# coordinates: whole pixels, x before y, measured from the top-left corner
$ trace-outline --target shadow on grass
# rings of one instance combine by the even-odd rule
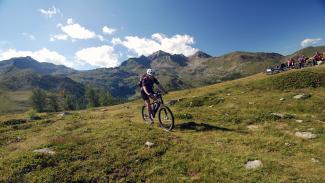
[[[220,127],[212,125],[206,123],[188,122],[184,122],[186,123],[177,124],[176,123],[175,128],[181,130],[181,131],[186,130],[191,130],[199,132],[200,131],[235,131],[233,130],[228,128]]]

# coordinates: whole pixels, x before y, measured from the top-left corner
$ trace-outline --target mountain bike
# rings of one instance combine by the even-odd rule
[[[167,131],[171,131],[174,127],[174,117],[172,112],[169,107],[165,106],[164,103],[162,96],[163,95],[159,92],[158,92],[154,94],[156,98],[155,102],[154,100],[151,106],[152,108],[153,117],[154,119],[157,113],[158,115],[158,119],[160,127]],[[142,117],[145,123],[150,123],[149,115],[148,112],[147,107],[145,104],[142,108]]]

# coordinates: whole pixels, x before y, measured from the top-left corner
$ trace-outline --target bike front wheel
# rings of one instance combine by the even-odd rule
[[[158,118],[160,126],[167,131],[171,131],[174,127],[174,117],[171,110],[166,106],[164,106],[160,108],[158,112]]]
[[[148,107],[144,106],[142,108],[142,118],[145,123],[148,123],[150,120],[147,108]]]

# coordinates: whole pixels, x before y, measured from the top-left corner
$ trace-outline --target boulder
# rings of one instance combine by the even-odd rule
[[[145,147],[146,145],[149,149],[150,148],[155,145],[154,144],[154,143],[148,141],[145,143]]]
[[[298,137],[308,140],[309,139],[313,139],[317,137],[317,135],[310,132],[297,132],[296,131],[295,136]]]
[[[254,160],[252,161],[245,162],[247,163],[243,166],[247,169],[254,169],[258,168],[262,166],[262,162],[259,160]]]
[[[304,94],[298,94],[300,95],[295,95],[293,98],[298,100],[305,99],[310,97],[310,95]]]
[[[33,151],[33,152],[47,154],[53,155],[57,152],[51,150],[48,148],[44,148],[42,149],[38,149]]]

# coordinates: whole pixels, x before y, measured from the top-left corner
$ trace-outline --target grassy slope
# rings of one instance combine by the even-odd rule
[[[166,99],[188,98],[172,107],[177,118],[175,131],[171,133],[165,132],[155,125],[149,126],[142,123],[139,112],[142,104],[139,100],[131,103],[109,107],[75,112],[63,118],[59,117],[55,114],[42,114],[44,119],[21,124],[11,125],[2,122],[0,126],[0,181],[52,181],[103,181],[112,180],[116,181],[185,182],[191,181],[222,182],[325,182],[325,87],[288,89],[282,90],[271,87],[272,81],[285,75],[267,76],[260,74],[251,77],[210,86],[171,93]],[[254,170],[246,170],[243,166],[246,160],[260,159],[264,167]],[[317,134],[318,138],[311,140],[305,140],[298,138],[293,135],[296,131],[309,131]],[[32,153],[33,149],[48,147],[57,152],[54,156]],[[294,119],[277,119],[272,116],[271,112],[294,115]],[[293,96],[300,93],[312,94],[310,98],[303,100],[293,100]],[[316,69],[306,70],[312,72],[325,73],[325,66]],[[1,121],[23,116],[0,116]],[[148,148],[144,145],[148,141],[156,143],[152,148]],[[247,125],[256,125],[259,129],[251,130],[247,129]],[[312,162],[311,158],[318,159],[317,163]],[[304,121],[297,124],[296,119]],[[294,73],[302,71],[289,71]],[[17,140],[18,135],[21,139]]]
[[[30,105],[28,100],[31,95],[31,91],[10,91],[10,92],[0,88],[0,115],[4,114],[13,113],[21,113],[25,111]]]

